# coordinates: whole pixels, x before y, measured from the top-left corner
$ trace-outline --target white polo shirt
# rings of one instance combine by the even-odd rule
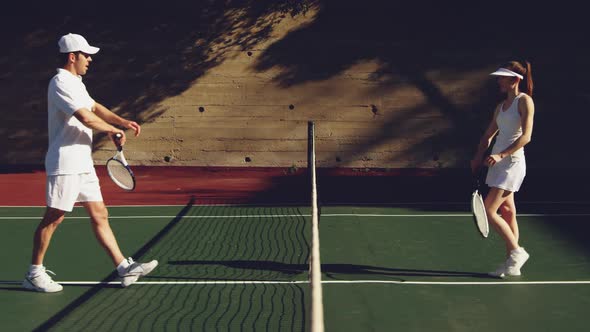
[[[81,76],[77,76],[64,69],[59,68],[55,76],[50,80],[48,88],[48,132],[49,140],[48,149],[45,160],[46,175],[56,175],[88,173],[93,171],[92,148],[92,130],[81,123],[73,114],[78,110],[84,108],[92,111],[95,103],[87,91]]]

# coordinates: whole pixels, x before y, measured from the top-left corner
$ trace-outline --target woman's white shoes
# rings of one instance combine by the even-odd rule
[[[494,277],[503,278],[509,276],[520,276],[522,267],[526,262],[530,256],[523,247],[519,247],[519,248],[512,250],[506,262],[499,266],[495,271],[488,273],[489,275]]]

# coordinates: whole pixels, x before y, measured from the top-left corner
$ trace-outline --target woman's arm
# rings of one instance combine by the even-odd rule
[[[496,120],[497,114],[499,109],[499,105],[498,105],[490,122],[480,141],[475,155],[471,162],[471,166],[473,171],[474,171],[480,167],[482,162],[483,156],[486,151],[489,147],[493,138],[498,131]]]

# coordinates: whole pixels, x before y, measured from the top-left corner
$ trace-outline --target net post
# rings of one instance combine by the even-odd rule
[[[323,295],[321,277],[320,246],[319,239],[319,222],[318,197],[316,177],[315,142],[315,126],[313,121],[308,121],[308,166],[311,182],[312,193],[311,197],[312,211],[312,247],[310,255],[310,281],[312,293],[311,318],[311,332],[324,332]]]
[[[307,163],[308,173],[311,180],[311,174],[313,166],[314,155],[315,135],[314,128],[315,126],[313,121],[309,121],[308,124],[308,136],[307,143],[308,141],[307,152]]]

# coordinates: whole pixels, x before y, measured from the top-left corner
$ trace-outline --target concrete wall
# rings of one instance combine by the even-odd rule
[[[510,17],[497,17],[497,4],[420,2],[398,3],[390,1],[280,1],[207,1],[136,8],[124,4],[115,11],[110,7],[88,7],[79,16],[48,6],[5,14],[0,26],[5,48],[0,57],[0,82],[3,93],[0,97],[0,164],[42,164],[46,143],[46,86],[59,62],[54,61],[59,36],[70,31],[84,35],[101,49],[84,80],[92,96],[121,115],[139,121],[144,128],[140,138],[131,138],[126,148],[129,161],[135,165],[258,166],[302,167],[306,162],[307,120],[316,122],[318,161],[324,167],[433,168],[465,168],[499,98],[494,81],[486,75],[508,59],[528,59],[533,63],[537,112],[533,141],[527,149],[529,166],[547,168],[579,168],[587,162],[580,133],[585,129],[590,92],[585,77],[589,49],[575,11],[536,7],[519,25]],[[95,162],[103,163],[115,149],[98,133],[94,153]],[[549,18],[560,24],[545,24]]]

